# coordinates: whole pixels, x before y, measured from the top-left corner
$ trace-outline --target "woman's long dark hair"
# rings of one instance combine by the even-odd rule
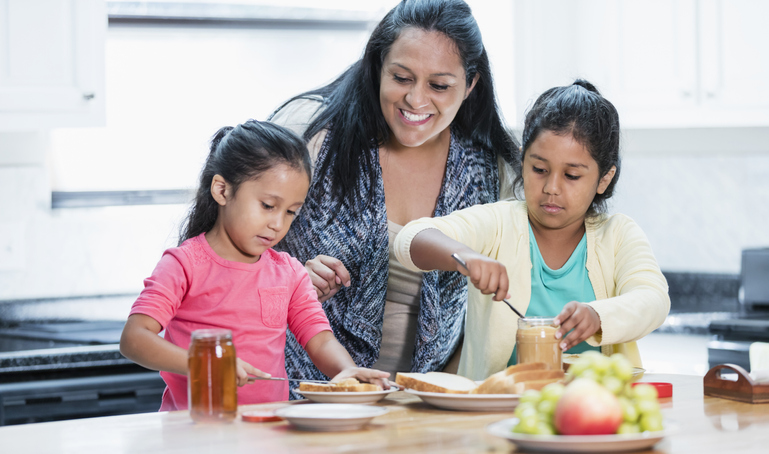
[[[262,173],[279,164],[284,164],[299,171],[304,171],[309,178],[311,171],[311,162],[305,141],[290,130],[272,123],[249,120],[235,127],[224,127],[218,130],[211,140],[210,152],[200,176],[200,181],[195,200],[184,223],[181,227],[179,244],[202,233],[210,231],[215,225],[218,215],[219,206],[211,194],[211,185],[214,175],[221,175],[232,187],[234,195],[240,184],[248,180],[258,178]]]
[[[386,143],[389,139],[390,131],[381,110],[379,99],[380,81],[383,62],[393,43],[406,27],[415,27],[425,31],[436,31],[444,34],[455,43],[466,73],[466,83],[468,88],[477,74],[479,77],[474,89],[463,103],[451,125],[452,131],[464,146],[477,148],[485,152],[503,156],[506,161],[511,163],[518,146],[513,136],[506,130],[497,106],[488,56],[483,44],[480,31],[468,5],[463,0],[403,0],[384,17],[372,33],[361,59],[330,84],[290,99],[285,105],[296,99],[321,96],[323,100],[322,110],[310,124],[304,135],[308,141],[322,130],[333,126],[329,147],[332,158],[323,162],[318,170],[322,175],[330,170],[336,197],[343,201],[353,196],[359,176],[359,164],[363,159],[365,168],[371,168],[374,164],[368,150],[374,145]],[[371,187],[375,186],[375,174],[370,172]]]
[[[594,215],[606,211],[606,202],[613,194],[615,186],[619,179],[621,165],[619,153],[620,147],[620,129],[619,118],[616,108],[588,81],[577,79],[572,85],[552,88],[540,95],[526,115],[522,140],[522,151],[516,154],[514,165],[517,175],[513,185],[516,194],[520,199],[523,189],[522,164],[526,151],[542,132],[550,131],[558,135],[570,134],[589,151],[599,168],[599,178],[605,176],[613,166],[617,168],[612,180],[603,194],[596,194],[587,214]]]

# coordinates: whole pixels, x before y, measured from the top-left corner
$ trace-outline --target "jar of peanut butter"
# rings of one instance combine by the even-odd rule
[[[231,331],[224,329],[205,329],[193,331],[188,354],[188,398],[191,418],[197,422],[228,422],[234,420],[237,414],[237,393],[236,354]]]
[[[559,346],[559,340],[555,336],[558,327],[554,323],[554,317],[525,317],[518,319],[518,327],[516,336],[517,350],[517,363],[520,364],[530,362],[543,362],[547,364],[550,369],[557,370],[562,369],[562,352]]]

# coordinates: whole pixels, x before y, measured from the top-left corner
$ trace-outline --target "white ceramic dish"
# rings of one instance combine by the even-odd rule
[[[637,434],[613,435],[579,435],[575,436],[559,435],[530,435],[513,433],[512,428],[517,424],[518,418],[510,418],[491,424],[487,428],[487,432],[498,437],[505,438],[517,445],[518,449],[525,450],[549,452],[576,453],[586,452],[590,453],[631,451],[649,448],[668,436],[677,431],[675,424],[668,421],[665,422],[666,429],[662,431]]]
[[[360,429],[369,423],[375,417],[387,413],[387,408],[367,405],[345,404],[300,404],[283,407],[275,411],[276,415],[288,421],[298,429],[312,431],[347,431]]]
[[[405,392],[418,396],[423,401],[431,405],[444,409],[466,411],[484,411],[488,412],[501,411],[513,411],[518,404],[520,395],[514,394],[457,394],[443,393],[423,392],[410,389],[406,389]]]
[[[302,391],[296,390],[297,393],[314,402],[321,403],[370,404],[375,403],[383,399],[389,394],[398,390],[398,388],[391,387],[389,390],[364,392],[320,392]]]

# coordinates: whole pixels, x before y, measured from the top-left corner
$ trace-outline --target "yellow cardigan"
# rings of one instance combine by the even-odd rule
[[[601,318],[601,329],[586,341],[593,346],[601,346],[602,353],[609,355],[618,352],[625,354],[636,367],[641,367],[641,357],[635,341],[652,332],[664,322],[670,307],[667,283],[656,261],[647,238],[638,225],[626,215],[598,215],[585,221],[587,241],[587,271],[597,300],[589,303]],[[408,223],[396,237],[394,247],[397,259],[410,270],[419,270],[411,260],[410,247],[412,239],[423,230],[435,227],[448,236],[506,265],[510,284],[510,302],[524,314],[531,298],[531,266],[527,207],[523,201],[502,201],[491,204],[474,206],[440,218],[422,218]],[[505,368],[515,344],[517,317],[504,303],[492,301],[491,295],[485,295],[469,283],[465,335],[458,373],[475,380],[481,380]]]

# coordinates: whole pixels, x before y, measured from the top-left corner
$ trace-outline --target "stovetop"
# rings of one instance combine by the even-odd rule
[[[12,328],[0,329],[0,352],[7,352],[23,350],[32,350],[42,348],[65,347],[84,345],[118,344],[125,321],[86,321],[82,322],[26,323],[22,323]]]

